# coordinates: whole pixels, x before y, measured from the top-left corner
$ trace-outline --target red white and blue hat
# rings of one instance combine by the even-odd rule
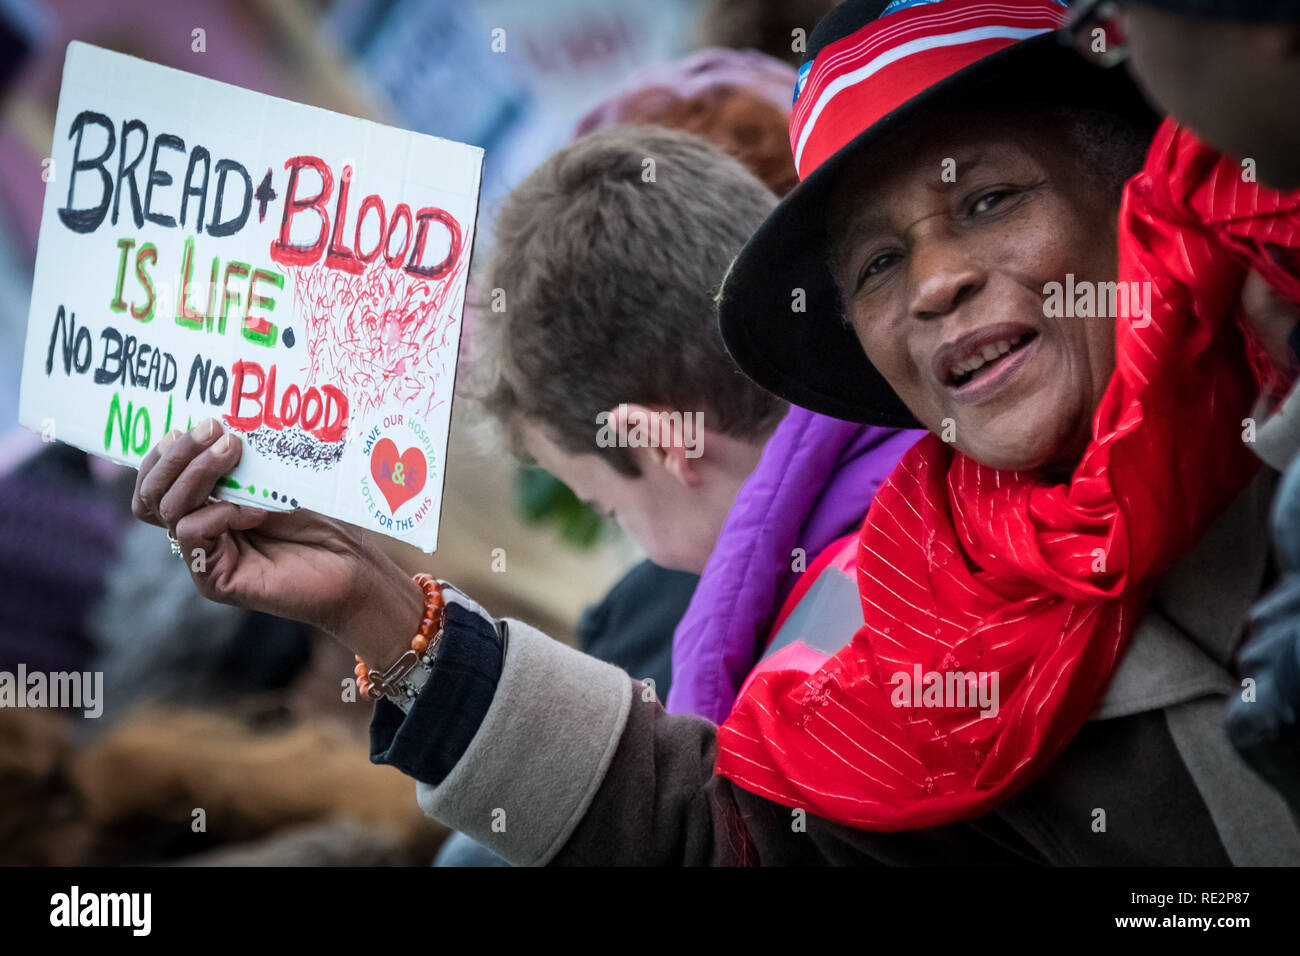
[[[795,163],[801,182],[776,208],[745,246],[728,272],[718,300],[723,338],[736,363],[756,382],[794,404],[840,419],[897,427],[916,427],[915,419],[865,356],[852,329],[843,321],[840,299],[828,269],[827,204],[839,175],[847,168],[860,169],[872,149],[887,148],[889,136],[934,109],[1073,105],[1097,107],[1128,115],[1154,129],[1157,121],[1124,70],[1101,70],[1057,40],[1068,7],[1058,0],[847,0],[825,17],[814,30],[797,81],[790,133]],[[791,311],[797,290],[802,290],[806,312]]]

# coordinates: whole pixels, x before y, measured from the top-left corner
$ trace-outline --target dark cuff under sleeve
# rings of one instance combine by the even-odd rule
[[[441,783],[466,751],[490,707],[502,670],[504,654],[503,640],[495,625],[470,609],[448,601],[443,637],[429,678],[406,714],[388,699],[381,699],[376,706],[370,727],[371,763],[392,765],[410,777],[434,787]]]

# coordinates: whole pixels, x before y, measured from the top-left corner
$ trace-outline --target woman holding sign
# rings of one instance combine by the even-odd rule
[[[1272,276],[1258,237],[1300,249],[1300,205],[1224,175],[1224,161],[1172,124],[1158,132],[1144,171],[1120,194],[1151,129],[1130,85],[1081,62],[1052,36],[1062,9],[1052,0],[1007,5],[955,0],[935,5],[849,0],[812,35],[791,127],[801,182],[742,251],[721,293],[721,321],[729,349],[752,378],[796,404],[859,421],[929,429],[878,494],[857,541],[857,586],[867,624],[833,657],[812,667],[794,659],[751,680],[723,725],[665,712],[625,673],[559,645],[520,621],[498,621],[450,585],[408,578],[349,527],[308,514],[270,515],[209,498],[239,457],[239,443],[211,422],[152,451],[139,472],[135,511],[209,556],[195,583],[209,597],[307,621],[334,634],[359,656],[358,676],[380,699],[372,726],[373,757],[416,777],[423,809],[518,863],[922,863],[1225,864],[1300,862],[1300,834],[1282,802],[1241,763],[1222,735],[1222,701],[1239,687],[1230,669],[1245,610],[1263,587],[1267,558],[1263,525],[1271,481],[1242,441],[1241,427],[1260,391],[1235,314],[1246,263]],[[1236,215],[1199,227],[1215,203],[1230,204]],[[790,317],[792,289],[805,294],[808,314]],[[983,40],[951,45],[956,22]]]

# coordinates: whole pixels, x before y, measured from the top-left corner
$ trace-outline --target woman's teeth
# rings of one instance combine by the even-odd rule
[[[988,344],[982,348],[980,352],[955,363],[952,368],[953,383],[959,386],[970,380],[974,373],[1012,351],[1026,339],[1027,333],[1019,335]]]

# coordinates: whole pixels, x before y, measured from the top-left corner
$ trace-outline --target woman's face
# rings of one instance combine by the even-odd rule
[[[997,468],[1067,470],[1077,461],[1091,435],[1091,418],[1113,370],[1115,318],[1050,317],[1062,310],[1046,308],[1048,283],[1113,282],[1116,276],[1118,196],[1091,175],[1058,125],[1027,119],[947,116],[915,128],[890,146],[886,162],[845,179],[832,201],[832,269],[845,301],[846,313],[866,354],[922,424],[977,460]]]

